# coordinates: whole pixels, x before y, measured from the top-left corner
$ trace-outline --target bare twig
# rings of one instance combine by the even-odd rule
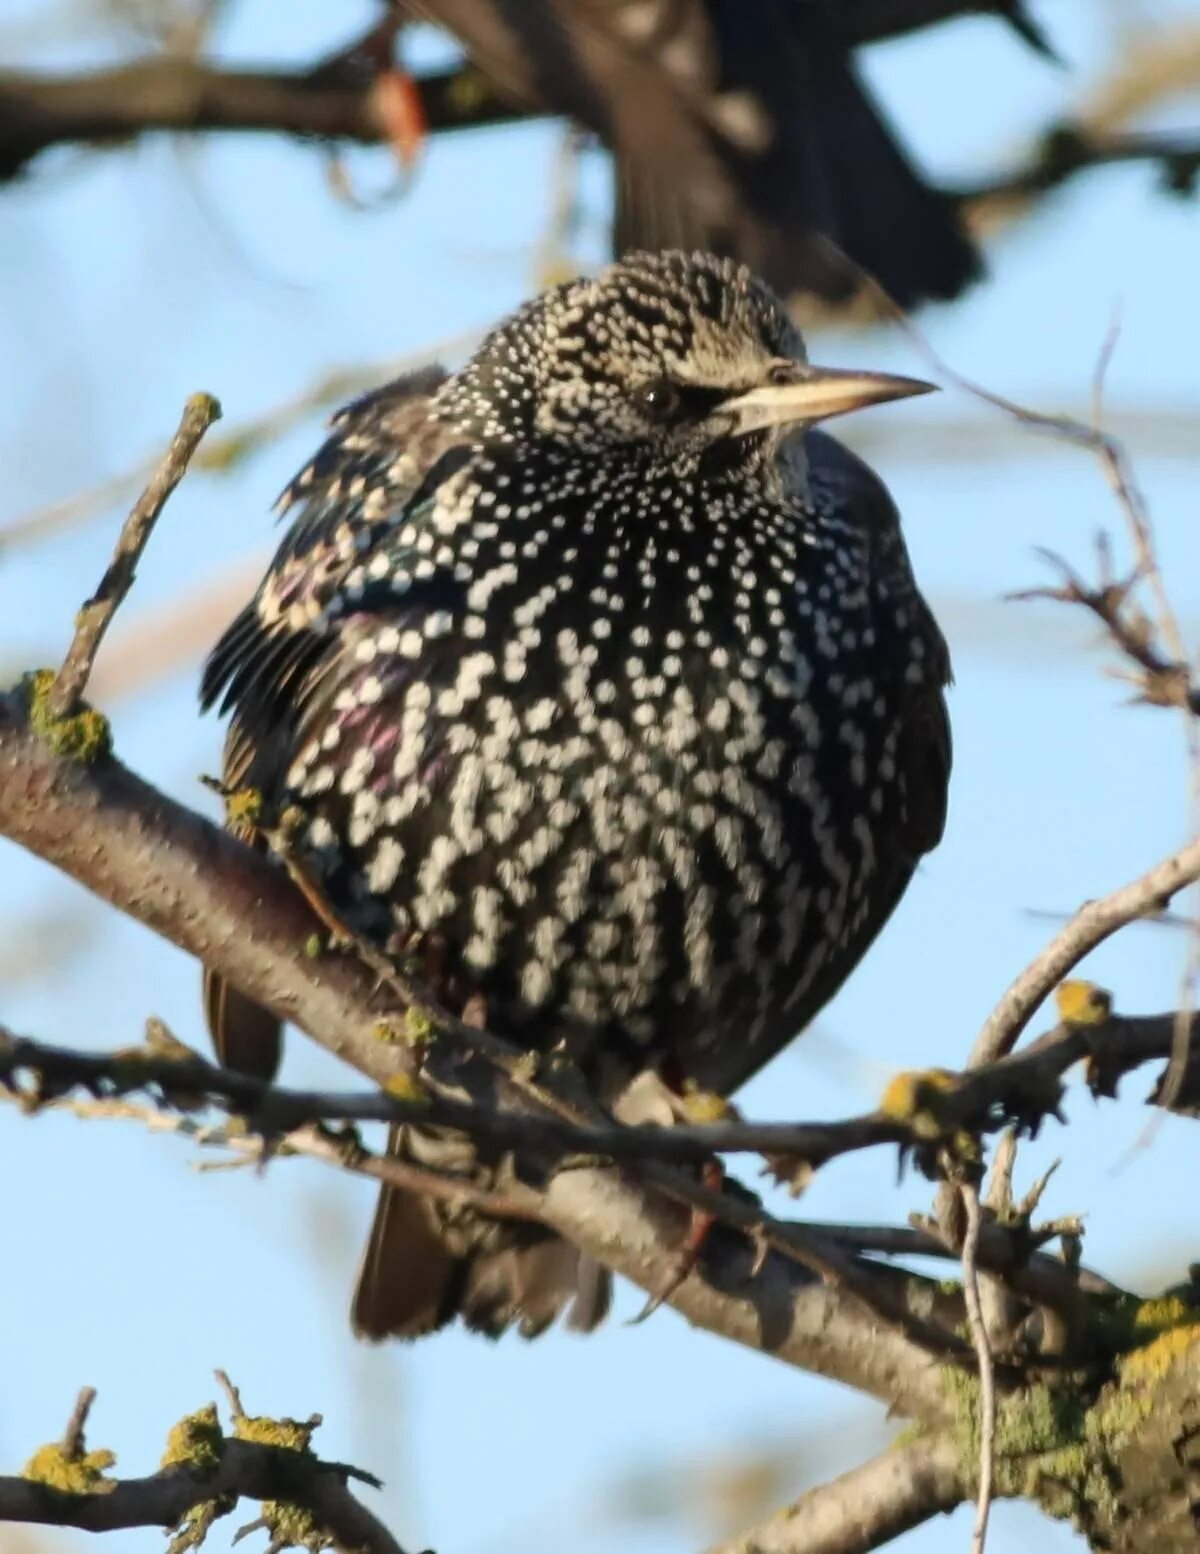
[[[86,1386],[81,1389],[64,1433],[62,1445],[64,1454],[71,1460],[82,1456],[85,1444],[84,1440],[88,1416],[97,1394],[94,1387]]]
[[[203,1148],[227,1151],[227,1158],[197,1165],[202,1170],[257,1166],[292,1155],[319,1160],[337,1169],[452,1203],[466,1203],[494,1217],[542,1221],[543,1215],[529,1194],[492,1192],[468,1180],[365,1149],[354,1134],[334,1134],[319,1123],[305,1123],[271,1140],[246,1128],[239,1117],[236,1128],[196,1121],[192,1115],[165,1110],[162,1103],[136,1103],[114,1094],[91,1100],[60,1093],[40,1106],[84,1119],[132,1119],[152,1132],[176,1134]],[[932,1229],[890,1226],[842,1226],[765,1218],[756,1208],[735,1207],[730,1198],[712,1194],[688,1180],[673,1177],[655,1182],[666,1194],[712,1214],[718,1221],[742,1228],[765,1249],[771,1246],[822,1276],[853,1289],[841,1251],[860,1262],[866,1254],[960,1257]],[[1086,1267],[1066,1269],[1061,1260],[1037,1249],[1059,1236],[1058,1226],[1031,1228],[985,1223],[978,1251],[979,1266],[998,1275],[998,1282],[1012,1295],[1068,1317],[1078,1315],[1082,1294],[1113,1300],[1126,1292]],[[0,1087],[0,1097],[20,1102],[24,1092]],[[867,1302],[877,1302],[877,1291],[870,1281],[863,1288]]]
[[[1056,986],[1090,951],[1121,928],[1141,917],[1161,911],[1173,896],[1200,878],[1200,838],[1168,857],[1134,881],[1082,907],[1012,983],[989,1016],[976,1039],[969,1058],[970,1067],[991,1063],[1010,1051],[1040,1005]]]
[[[984,1554],[993,1487],[996,1412],[994,1367],[989,1338],[981,1304],[977,1258],[982,1222],[982,1213],[978,1191],[974,1183],[964,1182],[959,1187],[966,1215],[966,1230],[962,1250],[963,1287],[970,1332],[977,1359],[980,1385],[979,1404],[979,1478],[976,1515],[972,1537],[972,1554]]]
[[[337,369],[325,374],[298,393],[208,439],[191,460],[191,473],[226,473],[319,411],[330,409],[393,378],[439,360],[451,360],[470,350],[478,340],[481,330],[460,333],[423,350],[350,369]],[[0,550],[55,536],[132,495],[154,471],[154,459],[146,459],[115,476],[0,526]]]
[[[65,660],[47,696],[47,708],[52,718],[70,717],[82,699],[95,657],[114,615],[131,588],[140,557],[166,501],[184,475],[193,453],[207,429],[221,414],[219,402],[209,394],[195,394],[188,400],[177,432],[150,481],[122,527],[112,560],[93,597],[84,604],[77,618],[76,631]]]
[[[1091,1060],[1109,1092],[1118,1076],[1143,1063],[1169,1057],[1176,1018],[1170,1013],[1138,1018],[1112,1017],[1102,1025],[1058,1027],[1019,1054],[961,1074],[938,1087],[936,1109],[915,1119],[878,1111],[831,1123],[727,1123],[665,1127],[608,1122],[581,1123],[551,1112],[517,1113],[434,1093],[413,1100],[378,1091],[348,1094],[288,1090],[211,1064],[199,1057],[157,1057],[139,1052],[84,1053],[0,1034],[0,1079],[29,1110],[78,1086],[104,1098],[151,1090],[185,1111],[209,1103],[246,1118],[252,1129],[273,1140],[316,1122],[417,1123],[451,1128],[496,1146],[559,1162],[577,1156],[680,1165],[702,1164],[716,1154],[750,1153],[820,1165],[849,1152],[886,1145],[918,1149],[928,1141],[932,1121],[946,1138],[960,1131],[991,1132],[1015,1117],[1028,1128],[1055,1112],[1060,1098],[1059,1078],[1084,1056]],[[20,1084],[22,1074],[37,1076],[33,1086]]]
[[[231,1416],[235,1421],[245,1417],[245,1411],[241,1400],[240,1393],[225,1371],[218,1368],[214,1373],[215,1378],[226,1396]]]
[[[1064,583],[1056,588],[1043,587],[1020,590],[1007,596],[1014,601],[1045,600],[1082,607],[1099,620],[1116,646],[1137,670],[1125,676],[1137,687],[1139,699],[1153,706],[1175,706],[1194,716],[1200,716],[1200,684],[1194,678],[1188,662],[1168,658],[1158,647],[1152,625],[1138,609],[1130,607],[1130,596],[1139,578],[1138,572],[1123,580],[1112,576],[1110,552],[1106,537],[1100,536],[1097,547],[1099,570],[1099,586],[1091,587],[1062,558],[1050,552],[1041,552],[1061,575]]]

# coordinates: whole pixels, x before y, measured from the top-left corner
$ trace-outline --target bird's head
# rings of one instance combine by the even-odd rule
[[[742,265],[706,254],[633,254],[595,276],[570,282],[543,293],[490,334],[464,368],[445,383],[438,396],[438,414],[483,443],[519,444],[543,441],[594,451],[640,444],[666,460],[698,460],[711,450],[722,454],[722,464],[760,456],[787,432],[858,408],[931,390],[930,383],[886,374],[810,366],[801,336],[770,289]]]

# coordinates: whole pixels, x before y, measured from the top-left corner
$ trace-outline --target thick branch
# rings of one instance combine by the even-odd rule
[[[953,1444],[936,1435],[893,1448],[830,1482],[815,1487],[762,1524],[713,1550],[709,1554],[866,1554],[938,1513],[954,1509],[966,1496]]]
[[[316,924],[280,871],[109,759],[87,766],[57,758],[27,729],[19,697],[0,698],[0,832],[59,867],[112,904],[195,956],[380,1084],[413,1067],[413,1054],[401,1044],[377,1039],[380,1006],[371,974],[346,955],[307,959],[302,948]],[[819,1283],[784,1257],[771,1256],[760,1269],[752,1246],[740,1241],[708,1279],[688,1278],[669,1301],[695,1324],[864,1390],[906,1412],[941,1419],[948,1408],[936,1368],[918,1343],[885,1328],[854,1294]],[[605,1168],[560,1170],[538,1204],[541,1217],[586,1252],[652,1293],[670,1281],[682,1220],[677,1206]]]

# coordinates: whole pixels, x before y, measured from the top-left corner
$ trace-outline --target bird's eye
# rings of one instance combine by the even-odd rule
[[[639,407],[648,418],[661,423],[669,421],[679,414],[682,404],[682,397],[679,388],[667,379],[659,379],[646,384],[639,389],[636,396]]]

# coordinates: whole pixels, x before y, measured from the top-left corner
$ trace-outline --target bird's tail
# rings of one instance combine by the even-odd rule
[[[720,90],[708,107],[712,147],[723,188],[715,198],[642,157],[618,160],[616,239],[619,251],[642,247],[697,247],[734,255],[756,269],[784,296],[807,292],[835,301],[849,299],[859,288],[859,270],[866,270],[902,307],[957,296],[982,269],[953,200],[921,179],[857,72],[849,50],[822,5],[774,1],[747,7],[742,0],[716,0],[711,9],[722,67]]]
[[[494,1339],[514,1325],[525,1338],[537,1337],[568,1307],[568,1325],[576,1331],[589,1332],[605,1317],[610,1301],[610,1275],[552,1231],[526,1220],[492,1218],[471,1206],[388,1185],[382,1189],[353,1299],[352,1325],[356,1335],[373,1341],[389,1337],[416,1338],[461,1317],[467,1327]],[[437,1170],[465,1174],[473,1169],[471,1146],[427,1130],[392,1129],[389,1154]]]
[[[206,967],[203,972],[203,1003],[206,1021],[218,1060],[225,1067],[268,1082],[274,1078],[279,1066],[282,1050],[282,1029],[279,1019]],[[263,851],[265,844],[257,835],[243,828],[231,826],[231,831],[249,845]]]

